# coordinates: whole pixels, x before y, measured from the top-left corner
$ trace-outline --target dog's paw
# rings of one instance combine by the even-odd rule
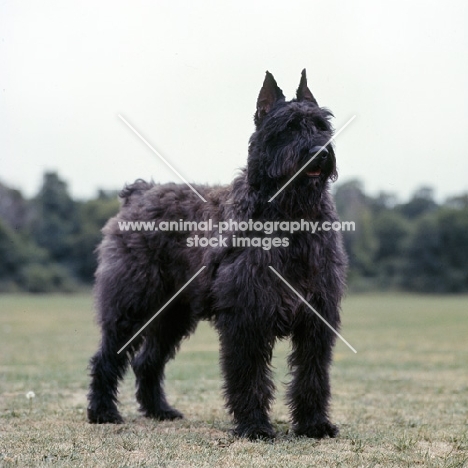
[[[108,423],[113,424],[123,424],[124,420],[116,409],[110,409],[102,411],[97,411],[92,409],[88,407],[87,411],[87,415],[89,423],[96,424],[104,424]]]
[[[253,441],[256,440],[271,440],[275,438],[276,434],[272,426],[268,424],[258,425],[247,425],[239,424],[233,431],[235,436],[239,437],[246,438]]]
[[[167,408],[167,409],[156,411],[158,412],[150,412],[146,411],[144,416],[154,419],[162,421],[166,420],[170,420],[183,419],[184,415],[180,412],[177,410],[173,408]]]
[[[327,421],[325,422],[318,423],[311,425],[303,426],[299,426],[294,429],[295,434],[299,436],[306,436],[306,437],[319,439],[327,437],[333,438],[338,436],[339,431],[338,427]]]

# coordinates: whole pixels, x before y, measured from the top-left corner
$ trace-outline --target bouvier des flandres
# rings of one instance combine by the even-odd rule
[[[117,409],[117,386],[130,362],[136,376],[136,397],[143,415],[161,420],[180,418],[182,414],[170,406],[166,399],[163,382],[165,365],[175,354],[182,340],[194,331],[200,319],[209,319],[219,333],[226,405],[235,420],[235,434],[253,439],[274,437],[275,433],[269,418],[274,389],[270,364],[275,340],[290,337],[293,346],[288,361],[292,376],[287,395],[295,434],[318,438],[336,436],[338,430],[329,420],[328,411],[330,395],[329,370],[336,335],[297,296],[275,272],[287,281],[335,330],[339,328],[339,309],[345,281],[346,258],[339,231],[327,230],[285,232],[283,223],[338,222],[328,183],[337,177],[334,149],[330,143],[333,132],[330,122],[331,112],[319,106],[308,87],[304,69],[295,100],[287,101],[272,75],[267,72],[257,103],[254,132],[250,139],[247,166],[231,185],[223,187],[194,185],[204,201],[186,185],[149,183],[139,180],[123,189],[120,195],[123,201],[120,211],[103,229],[104,238],[98,249],[99,263],[96,274],[95,296],[102,336],[100,347],[90,362],[92,380],[89,393],[88,420],[93,423],[119,423],[123,421]],[[122,351],[118,350],[204,266],[203,271]],[[123,224],[136,221],[155,222],[155,229],[122,229]],[[170,221],[193,226],[190,232],[166,228]],[[231,228],[220,235],[217,226],[224,221]],[[270,229],[258,230],[259,222]]]

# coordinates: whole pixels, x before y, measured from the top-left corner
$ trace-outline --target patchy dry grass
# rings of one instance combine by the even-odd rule
[[[129,374],[121,389],[121,409],[127,423],[121,426],[93,426],[86,423],[87,361],[97,346],[98,335],[92,319],[92,303],[89,295],[75,296],[0,296],[0,466],[133,467],[137,466],[186,467],[448,467],[468,467],[468,297],[372,295],[348,297],[343,306],[343,335],[359,350],[356,356],[341,342],[337,344],[333,374],[333,418],[342,428],[338,439],[318,441],[293,437],[288,431],[288,412],[283,402],[284,382],[288,380],[285,359],[288,349],[286,341],[277,345],[275,362],[279,392],[272,417],[280,436],[275,442],[248,442],[230,436],[231,424],[222,405],[216,336],[207,324],[202,324],[169,367],[167,386],[170,400],[187,415],[184,421],[159,423],[142,418],[138,413],[133,394],[133,378]],[[25,395],[32,390],[36,396],[28,400]]]

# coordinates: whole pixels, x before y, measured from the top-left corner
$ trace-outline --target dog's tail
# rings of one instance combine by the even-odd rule
[[[124,204],[126,204],[134,193],[140,194],[144,191],[149,190],[155,184],[147,182],[142,179],[138,179],[133,183],[125,186],[119,193],[119,197],[124,200]]]

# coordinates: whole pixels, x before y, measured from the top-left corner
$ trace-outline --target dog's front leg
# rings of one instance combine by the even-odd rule
[[[332,348],[335,341],[335,335],[321,320],[310,311],[302,309],[295,321],[292,333],[292,351],[288,361],[292,372],[293,377],[288,390],[288,400],[292,416],[293,428],[296,434],[315,438],[334,437],[338,434],[338,428],[329,422],[328,412],[330,393],[329,371],[332,355]],[[329,318],[335,314],[326,314],[327,310],[323,307],[317,311],[328,320],[334,328],[338,326],[338,322]]]
[[[252,313],[244,310],[228,310],[220,313],[216,320],[216,326],[220,334],[221,348],[221,366],[225,381],[224,388],[227,408],[234,418],[236,435],[251,439],[272,438],[276,435],[270,422],[268,414],[273,397],[274,385],[272,379],[270,366],[275,338],[265,324],[252,319]]]

